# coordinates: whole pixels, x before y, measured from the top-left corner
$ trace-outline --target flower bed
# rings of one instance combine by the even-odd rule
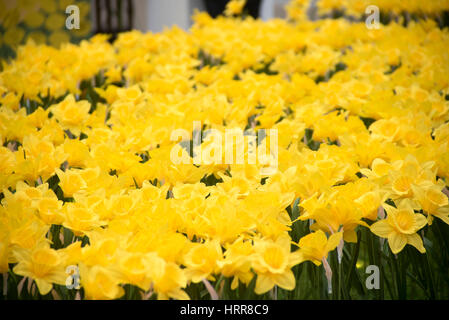
[[[405,27],[395,21],[371,31],[363,22],[350,22],[343,18],[312,21],[272,19],[266,22],[233,15],[242,8],[235,4],[228,17],[213,19],[204,13],[196,13],[194,26],[187,32],[175,27],[156,34],[134,31],[122,34],[111,45],[103,34],[77,45],[65,44],[58,49],[28,42],[0,74],[0,198],[0,268],[3,294],[10,298],[79,299],[149,299],[272,298],[287,299],[326,298],[363,299],[449,298],[449,205],[448,200],[449,170],[449,33],[431,20],[412,21]],[[265,161],[249,162],[250,151],[244,146],[244,163],[173,163],[173,152],[193,159],[208,142],[206,131],[212,129],[224,135],[227,130],[276,130],[277,149],[270,148],[271,155],[276,154],[276,172],[264,175]],[[379,268],[378,290],[371,290],[365,284],[367,265]],[[181,129],[190,135],[173,139],[173,131]],[[259,136],[264,143],[273,138]],[[217,158],[225,158],[225,147]]]

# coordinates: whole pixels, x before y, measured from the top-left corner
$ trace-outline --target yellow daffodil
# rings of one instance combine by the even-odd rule
[[[101,266],[96,266],[88,267],[82,264],[81,263],[79,267],[80,273],[80,278],[81,284],[85,291],[86,297],[87,299],[100,300],[107,300],[120,298],[124,293],[124,289],[119,285],[119,281],[118,272]]]
[[[192,282],[196,283],[209,278],[214,279],[212,275],[217,269],[217,262],[222,259],[222,251],[220,245],[217,241],[210,241],[203,244],[194,244],[190,250],[186,254],[184,258],[185,262],[184,262],[187,267],[187,274],[192,281]]]
[[[53,284],[64,285],[67,277],[63,263],[63,260],[57,251],[49,247],[48,243],[43,242],[31,250],[27,249],[16,249],[12,252],[19,263],[13,269],[15,273],[32,279],[35,281],[40,293],[44,295],[50,292]]]
[[[421,237],[416,233],[427,224],[426,218],[421,214],[415,214],[413,209],[409,201],[403,201],[398,203],[398,207],[396,208],[389,205],[385,204],[383,206],[387,213],[387,218],[376,222],[370,227],[371,231],[380,237],[388,239],[389,246],[394,254],[400,253],[407,243],[408,244],[412,245],[422,253],[426,252]]]
[[[252,266],[257,275],[255,291],[258,294],[262,294],[270,290],[276,285],[287,290],[293,290],[295,287],[295,278],[291,268],[295,265],[301,262],[299,252],[297,251],[292,253],[290,250],[291,244],[289,237],[284,236],[280,236],[276,241],[260,239],[255,242],[254,247],[254,254],[252,260]]]
[[[300,248],[298,252],[299,256],[299,261],[302,262],[308,260],[312,262],[317,266],[321,265],[323,259],[327,259],[328,253],[336,248],[342,239],[342,232],[333,233],[328,239],[325,233],[321,230],[317,231],[309,234],[301,238],[298,243],[298,247]]]
[[[225,14],[228,16],[236,15],[241,13],[246,1],[247,0],[232,0],[226,5]]]
[[[441,186],[434,185],[426,187],[416,187],[412,186],[415,196],[424,212],[427,214],[428,220],[429,225],[431,225],[434,217],[439,218],[449,225],[449,200],[447,195],[442,192]]]

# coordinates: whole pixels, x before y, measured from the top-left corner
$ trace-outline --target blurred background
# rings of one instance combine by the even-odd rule
[[[0,0],[0,61],[15,57],[16,48],[30,39],[39,44],[43,43],[58,47],[61,43],[68,42],[77,43],[97,33],[106,33],[111,34],[110,41],[114,40],[118,33],[135,29],[145,32],[159,32],[168,27],[177,26],[185,30],[189,29],[192,24],[191,17],[195,10],[207,11],[211,16],[215,17],[223,12],[229,0]],[[431,0],[427,1],[407,0],[293,0],[293,13],[296,6],[306,6],[308,18],[313,20],[327,17],[334,18],[342,17],[354,21],[363,21],[366,17],[365,8],[367,4],[377,4],[380,8],[380,23],[387,24],[393,20],[407,25],[411,21],[421,19],[434,19],[441,28],[449,26],[449,0]],[[243,13],[264,20],[287,17],[285,6],[290,0],[247,0]],[[67,19],[74,12],[66,9],[73,6],[77,8],[79,21],[79,28],[69,30],[66,25]]]
[[[107,33],[112,34],[111,41],[120,32],[136,29],[146,32],[160,32],[165,28],[175,25],[187,31],[192,24],[191,17],[195,10],[206,11],[214,17],[222,13],[228,1],[224,0],[0,0],[0,58],[6,59],[15,56],[15,51],[19,45],[25,43],[28,39],[32,39],[39,44],[44,43],[49,45],[58,46],[62,43],[69,41],[73,43],[77,43],[97,33]],[[275,17],[285,17],[284,7],[288,0],[248,0],[245,9],[248,14],[265,20]],[[73,11],[66,12],[66,8],[74,4],[79,10],[79,29],[67,30],[66,25],[66,20]]]
[[[135,28],[143,31],[150,30],[154,32],[158,32],[162,30],[164,26],[170,26],[175,24],[184,29],[188,29],[192,25],[191,16],[195,9],[203,11],[208,11],[213,16],[215,16],[223,11],[225,6],[228,1],[218,0],[135,0],[134,3],[136,7]],[[266,20],[275,17],[285,17],[284,7],[288,0],[248,0],[246,6],[250,8],[250,13],[256,12],[261,19]]]

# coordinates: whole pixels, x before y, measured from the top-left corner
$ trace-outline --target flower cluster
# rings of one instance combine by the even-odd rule
[[[390,12],[394,14],[399,14],[403,12],[408,12],[414,14],[435,15],[445,11],[449,10],[449,1],[445,0],[424,1],[414,0],[340,0],[320,0],[318,3],[318,8],[322,12],[344,8],[347,12],[349,14],[358,16],[365,13],[366,7],[373,5],[378,7],[385,12]]]
[[[18,46],[31,39],[38,44],[48,44],[56,46],[69,41],[76,42],[86,38],[91,32],[91,24],[90,20],[91,4],[89,0],[44,0],[38,1],[19,0],[15,1],[1,1],[0,6],[0,59],[13,57]],[[74,4],[79,9],[80,15],[80,24],[78,29],[67,30],[66,25],[66,21],[67,17],[66,8]]]
[[[194,295],[193,286],[206,286],[212,297],[221,294],[227,278],[230,290],[252,285],[255,294],[264,294],[276,287],[293,291],[299,279],[295,267],[308,261],[329,270],[328,257],[336,250],[341,261],[345,246],[359,242],[358,230],[386,238],[393,254],[400,253],[408,243],[424,254],[423,229],[433,229],[436,220],[449,224],[448,186],[449,182],[449,30],[438,28],[432,20],[413,22],[406,27],[392,22],[377,30],[368,30],[363,22],[355,23],[341,19],[293,22],[277,19],[265,22],[247,17],[211,17],[204,13],[195,13],[193,27],[187,32],[175,27],[156,34],[136,31],[121,34],[112,45],[103,34],[77,45],[65,44],[58,49],[29,42],[19,49],[17,58],[0,72],[0,272],[10,272],[34,280],[42,296],[66,284],[68,266],[78,265],[80,282],[85,299],[115,299],[123,296],[129,285],[140,290],[143,297],[186,299]],[[169,159],[174,146],[180,151],[195,138],[191,124],[199,120],[205,129],[277,129],[279,140],[279,165],[276,174],[261,175],[261,164],[175,164]],[[171,131],[181,128],[193,134],[183,141],[171,141]],[[227,9],[238,14],[240,1]]]

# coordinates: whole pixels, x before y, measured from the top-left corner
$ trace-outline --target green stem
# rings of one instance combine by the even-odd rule
[[[426,277],[428,278],[430,293],[430,298],[431,300],[435,300],[435,285],[432,271],[430,265],[429,257],[427,253],[425,254],[426,258],[425,257],[426,261],[424,264],[424,265],[426,272]]]
[[[406,265],[404,259],[405,257],[403,253],[401,256],[398,256],[399,264],[401,270],[399,274],[398,275],[401,279],[401,285],[399,295],[399,299],[402,300],[406,300],[407,295],[406,278],[405,279],[406,273]]]
[[[392,263],[394,276],[395,283],[396,285],[397,293],[396,300],[400,295],[401,281],[398,268],[397,256],[392,253],[391,256]]]
[[[357,235],[358,240],[356,244],[356,246],[354,252],[352,256],[352,261],[351,259],[349,271],[346,277],[345,282],[345,286],[348,288],[350,288],[350,282],[353,272],[356,268],[356,266],[360,250],[361,238],[361,232],[359,231]]]
[[[379,298],[380,300],[384,300],[385,296],[384,295],[384,291],[385,287],[384,282],[384,270],[382,262],[382,247],[380,241],[377,241],[378,245],[376,246],[378,254],[377,256],[377,260],[380,272],[380,281]]]

